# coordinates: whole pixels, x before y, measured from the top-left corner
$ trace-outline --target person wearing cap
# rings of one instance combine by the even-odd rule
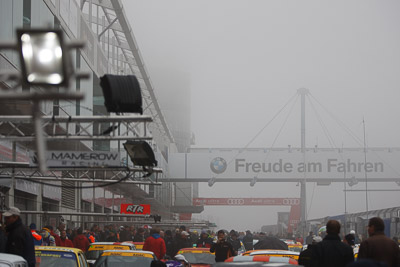
[[[54,236],[52,235],[51,234],[51,229],[47,228],[49,227],[44,227],[40,232],[41,237],[42,235],[42,246],[56,246],[56,241]]]
[[[166,248],[164,240],[160,237],[160,230],[158,227],[150,230],[150,236],[145,240],[143,248],[144,251],[152,251],[159,260],[163,259],[166,253]]]
[[[20,215],[20,210],[15,207],[10,207],[10,209],[2,214],[5,219],[6,229],[8,236],[6,247],[6,253],[18,255],[24,258],[27,262],[29,267],[34,267],[36,262],[35,257],[35,252],[33,239],[32,235],[30,231],[22,222]]]
[[[344,244],[345,243],[353,248],[355,247],[355,239],[354,235],[350,234],[346,234],[343,240]]]
[[[357,236],[355,230],[350,230],[349,235],[352,235],[353,237],[354,242],[355,244],[359,244],[360,242],[360,238],[359,240],[358,234]]]
[[[299,265],[303,265],[305,267],[310,267],[312,254],[312,250],[315,246],[318,243],[322,241],[322,238],[319,236],[314,236],[311,244],[307,245],[307,249],[304,250],[300,253],[298,261]]]
[[[358,259],[367,259],[386,263],[389,267],[400,266],[400,253],[399,246],[391,239],[384,234],[385,225],[383,220],[378,217],[374,217],[369,220],[368,227],[368,232],[369,238],[361,242],[358,255]]]
[[[200,247],[207,248],[211,248],[213,241],[210,237],[209,239],[208,232],[207,234],[206,230],[202,230],[201,233],[200,237],[196,244],[200,249]]]
[[[182,231],[178,237],[177,235],[176,246],[176,254],[180,249],[184,248],[188,248],[192,247],[193,244],[191,243],[189,238],[190,234],[186,231]]]
[[[345,267],[348,263],[354,262],[354,258],[353,249],[349,246],[341,241],[340,237],[339,237],[341,225],[337,220],[329,220],[326,225],[326,232],[327,234],[322,241],[316,244],[312,250],[311,265],[313,267]]]
[[[243,243],[246,250],[246,251],[253,250],[253,239],[254,239],[252,234],[250,230],[248,230],[247,229],[246,234],[243,238]]]
[[[60,236],[53,231],[53,226],[49,225],[45,226],[45,228],[49,229],[50,233],[50,235],[54,237],[55,241],[55,245],[57,246],[61,246],[60,243],[61,245],[61,241]]]
[[[187,260],[184,256],[185,255],[179,254],[175,256],[174,259],[175,260],[181,263],[182,265],[182,266],[186,267],[190,266],[189,262]]]

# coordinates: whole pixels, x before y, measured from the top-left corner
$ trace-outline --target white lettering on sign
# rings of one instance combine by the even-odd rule
[[[227,202],[229,205],[244,205],[244,201],[245,203],[244,199],[228,199]]]
[[[300,199],[284,199],[283,202],[284,205],[299,205],[300,203]]]
[[[138,205],[129,205],[126,209],[127,212],[138,213],[143,213],[144,211],[142,206]]]
[[[330,172],[346,172],[351,173],[364,172],[364,171],[368,172],[383,173],[384,171],[384,164],[381,162],[354,162],[349,159],[343,162],[338,161],[338,159],[327,159],[326,166],[327,170],[324,170],[322,162],[306,162],[308,163],[301,162],[297,164],[297,167],[290,162],[284,162],[283,158],[275,162],[249,162],[244,159],[235,159],[235,172],[240,172],[267,173],[290,173],[296,171],[300,173],[308,172],[309,173],[321,173],[325,171]]]

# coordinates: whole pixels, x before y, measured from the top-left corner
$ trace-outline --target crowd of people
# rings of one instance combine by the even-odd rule
[[[157,227],[150,229],[138,228],[126,225],[122,226],[108,225],[101,229],[98,225],[94,225],[89,229],[66,229],[66,225],[62,223],[55,229],[49,225],[38,230],[33,222],[28,228],[22,222],[19,209],[13,207],[3,213],[5,224],[5,232],[0,231],[0,252],[19,255],[26,259],[29,266],[35,266],[34,245],[47,246],[58,246],[78,248],[85,252],[93,242],[122,242],[131,241],[144,243],[143,250],[153,251],[158,259],[174,258],[180,249],[193,247],[206,248],[215,254],[216,262],[224,261],[231,256],[237,256],[242,249],[247,250],[257,249],[265,241],[279,238],[263,233],[242,232],[221,230],[216,233],[209,230],[195,231],[190,231],[183,225],[173,231],[169,230],[164,231]],[[358,261],[354,264],[354,253],[353,249],[358,240],[353,231],[341,238],[340,223],[334,219],[327,222],[325,235],[315,235],[311,232],[304,240],[299,235],[295,240],[308,246],[300,253],[299,264],[307,267],[376,266],[386,266],[391,267],[400,266],[400,252],[398,243],[384,235],[384,221],[378,217],[369,219],[368,230],[369,238],[364,239],[359,246]],[[374,262],[387,265],[372,265]],[[287,247],[276,247],[276,249],[287,249]],[[354,265],[364,263],[369,265]],[[259,241],[254,245],[253,240]]]

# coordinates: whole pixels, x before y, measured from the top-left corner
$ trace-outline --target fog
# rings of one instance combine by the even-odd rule
[[[364,0],[346,1],[226,0],[171,1],[155,0],[146,1],[124,0],[124,7],[156,91],[163,90],[163,85],[157,82],[156,68],[164,68],[184,72],[190,79],[191,101],[191,127],[196,139],[196,147],[244,148],[248,143],[250,147],[300,147],[300,101],[292,102],[272,123],[268,124],[273,117],[297,92],[299,88],[309,88],[311,96],[307,98],[306,147],[363,147],[344,127],[339,127],[338,120],[349,128],[354,135],[363,140],[365,122],[367,147],[400,147],[399,106],[400,92],[400,33],[398,29],[400,22],[400,2],[395,0],[380,1]],[[205,207],[205,211],[196,217],[216,221],[221,228],[243,230],[247,229],[258,230],[263,225],[277,223],[277,211],[289,211],[287,207],[267,207]],[[200,184],[200,197],[299,197],[300,187],[292,183],[258,183],[253,188],[246,184],[217,183],[212,187]],[[329,186],[318,186],[310,182],[307,186],[307,218],[315,218],[344,213],[344,201],[343,184],[333,184]],[[400,206],[399,192],[369,192],[369,210]],[[365,192],[348,192],[347,212],[365,211]],[[393,183],[368,185],[371,188],[400,188]],[[361,183],[351,189],[361,189],[365,186]]]

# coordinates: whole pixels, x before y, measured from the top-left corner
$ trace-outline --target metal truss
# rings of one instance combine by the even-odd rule
[[[147,132],[148,123],[153,121],[150,116],[128,115],[120,116],[45,116],[41,117],[43,130],[46,140],[50,141],[71,140],[89,141],[102,140],[150,140],[153,138]],[[26,141],[34,141],[36,137],[35,131],[32,131],[32,116],[0,116],[0,140],[5,140],[21,142]],[[109,123],[110,126],[107,132],[100,131],[101,123]],[[139,125],[143,132],[140,136]],[[99,129],[95,130],[96,126]],[[122,130],[117,131],[118,128]]]
[[[334,183],[353,182],[354,178],[345,178],[347,179],[341,178],[257,178],[257,182],[263,182],[284,183],[295,182],[297,183],[305,181],[306,182],[315,182],[319,185],[329,185],[330,183]],[[180,182],[178,183],[185,182],[191,183],[198,182],[208,182],[211,178],[163,178],[159,181],[164,183],[169,182],[175,183],[176,182]],[[215,179],[215,183],[219,183],[222,182],[226,183],[243,182],[249,183],[253,181],[253,178],[218,178],[220,179]],[[371,178],[373,177],[367,179],[368,182],[375,182],[379,183],[384,182],[393,182],[400,183],[400,178]],[[358,178],[360,179],[355,179],[356,181],[361,183],[365,182],[365,178]]]
[[[186,227],[198,229],[200,228],[203,229],[207,228],[214,227],[213,223],[207,222],[202,222],[180,221],[171,221],[169,220],[164,222],[158,223],[154,223],[154,221],[138,221],[140,220],[132,221],[113,221],[109,220],[107,221],[85,221],[85,223],[94,224],[100,224],[98,223],[107,224],[112,224],[133,225],[150,225],[153,227],[172,227],[177,228],[178,226],[185,225]],[[113,214],[112,217],[120,217],[119,214]]]
[[[142,57],[127,18],[124,11],[120,0],[81,0],[81,9],[82,11],[87,3],[89,14],[84,14],[84,18],[91,28],[96,27],[101,31],[97,33],[99,41],[109,46],[108,52],[112,51],[109,65],[119,72],[121,68],[118,64],[125,64],[131,72],[135,74],[140,82],[144,104],[143,109],[145,113],[150,115],[155,122],[149,127],[153,133],[156,143],[174,143],[174,138],[168,126],[165,118],[161,110],[156,97],[154,91],[148,72],[145,67]],[[104,14],[103,18],[97,17],[92,14],[92,5],[102,10]],[[113,36],[112,43],[109,38],[104,38],[107,31],[111,31]]]
[[[100,184],[118,182],[122,179],[125,179],[119,183],[130,184],[138,184],[161,185],[158,177],[162,172],[162,168],[153,168],[151,171],[153,178],[143,176],[148,170],[141,168],[111,167],[106,167],[102,168],[98,167],[70,168],[64,168],[50,169],[47,173],[42,173],[34,167],[17,168],[13,168],[5,166],[2,166],[0,161],[0,179],[12,178],[35,182],[40,181],[46,182],[47,181],[72,181],[80,183],[93,183]]]

